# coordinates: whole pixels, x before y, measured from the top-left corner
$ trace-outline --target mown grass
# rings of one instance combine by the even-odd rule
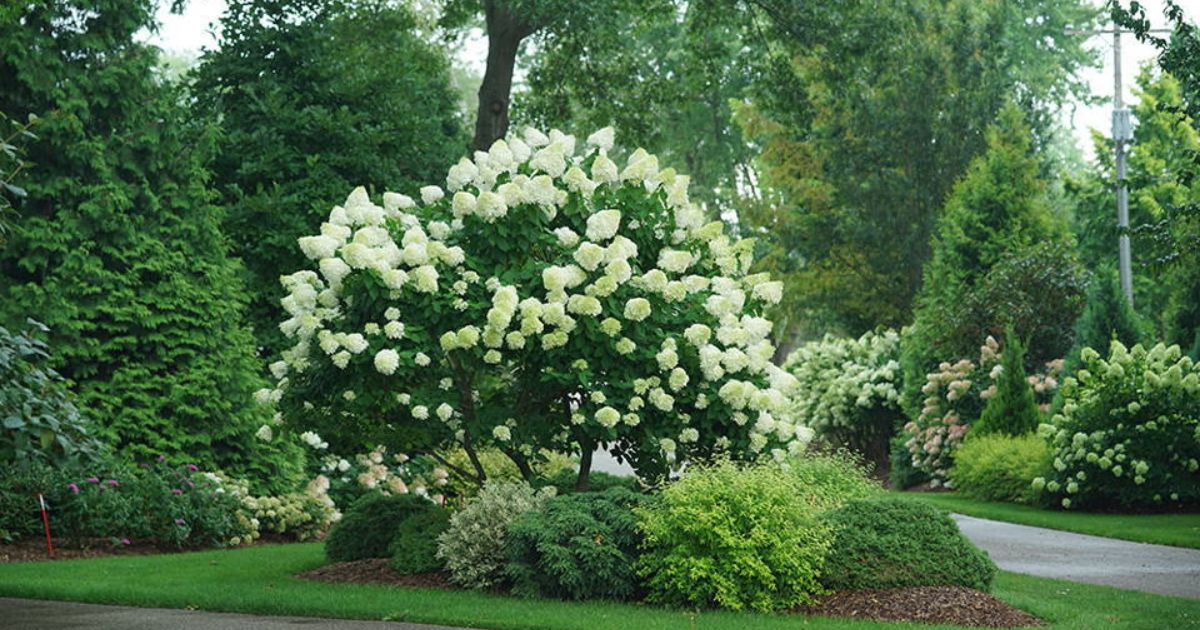
[[[0,596],[69,600],[151,607],[183,608],[274,615],[397,620],[494,629],[538,628],[550,630],[656,629],[679,628],[756,629],[795,628],[899,629],[909,625],[749,613],[678,611],[639,605],[596,602],[581,603],[522,599],[482,593],[398,588],[368,585],[335,585],[299,580],[292,575],[325,562],[320,544],[288,545],[262,545],[244,549],[151,556],[128,556],[94,559],[0,565]],[[999,575],[993,590],[996,596],[1051,622],[1052,629],[1122,628],[1143,629],[1200,627],[1200,601],[1174,598],[1004,573]]]
[[[896,492],[899,496],[929,502],[946,510],[975,517],[1132,541],[1200,549],[1200,513],[1158,514],[1119,514],[1050,510],[1015,504],[974,500],[952,492]]]

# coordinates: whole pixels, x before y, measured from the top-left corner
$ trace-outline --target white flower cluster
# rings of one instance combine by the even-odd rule
[[[1139,344],[1130,349],[1115,340],[1106,359],[1089,347],[1081,352],[1082,367],[1064,382],[1062,411],[1039,427],[1039,434],[1048,440],[1054,456],[1052,475],[1035,479],[1033,486],[1059,499],[1063,507],[1135,509],[1175,504],[1196,504],[1200,499],[1200,424],[1200,367],[1177,347],[1159,344],[1148,350]]]
[[[772,364],[771,323],[757,314],[782,299],[782,284],[748,271],[753,261],[753,241],[730,239],[720,221],[705,222],[703,212],[687,198],[688,178],[658,166],[657,158],[638,148],[621,168],[609,155],[615,139],[611,128],[591,134],[581,155],[574,137],[555,130],[545,134],[530,128],[452,166],[442,187],[422,187],[419,204],[408,196],[385,192],[378,207],[360,187],[330,213],[319,234],[299,239],[300,248],[316,268],[282,277],[288,318],[279,328],[296,343],[270,368],[278,384],[258,397],[266,403],[280,402],[290,381],[319,364],[350,372],[363,366],[408,391],[388,397],[418,422],[437,418],[460,440],[480,395],[478,381],[464,378],[494,365],[507,372],[533,357],[589,376],[604,389],[581,401],[564,430],[588,430],[604,441],[659,442],[668,459],[689,444],[737,445],[738,450],[787,454],[802,449],[812,432],[795,420],[788,398],[796,378]],[[522,435],[513,421],[487,428],[483,436],[505,445]],[[725,429],[703,436],[693,420],[697,414],[719,418]],[[506,249],[505,235],[519,234],[529,245],[515,253]],[[612,353],[595,364],[579,358],[582,351]],[[360,305],[365,300],[380,310],[364,322]],[[363,478],[377,485],[390,482],[373,473]]]
[[[824,339],[803,344],[789,356],[784,365],[799,381],[794,398],[797,419],[827,438],[844,441],[854,436],[865,437],[876,429],[871,424],[882,419],[889,423],[885,430],[889,432],[899,410],[901,369],[898,362],[900,337],[895,330],[868,332],[857,338],[838,338],[828,334]]]

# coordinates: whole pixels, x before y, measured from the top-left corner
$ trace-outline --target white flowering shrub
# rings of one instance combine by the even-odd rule
[[[741,458],[771,452],[777,459],[803,448],[805,433],[792,417],[787,397],[796,379],[772,364],[771,323],[760,314],[781,299],[781,285],[764,274],[746,274],[753,261],[751,241],[730,239],[720,221],[708,222],[687,196],[688,177],[660,168],[655,157],[638,149],[619,167],[609,156],[614,134],[606,128],[578,144],[573,136],[527,130],[452,166],[443,186],[422,187],[418,200],[389,191],[376,205],[360,187],[332,212],[317,234],[298,240],[313,266],[282,278],[287,316],[279,328],[295,344],[270,366],[277,386],[257,393],[262,402],[278,404],[284,419],[328,438],[337,450],[383,443],[417,455],[460,446],[470,454],[488,446],[503,449],[528,479],[542,450],[589,453],[597,444],[606,444],[643,474],[662,475],[672,463],[722,450]],[[484,478],[482,466],[472,457],[473,473]]]
[[[1130,349],[1113,340],[1107,360],[1088,347],[1081,354],[1081,369],[1063,382],[1062,395],[1064,400],[1061,412],[1039,427],[1039,433],[1048,440],[1054,453],[1053,474],[1035,479],[1032,486],[1067,508],[1140,508],[1200,504],[1200,368],[1177,347],[1159,344],[1148,350],[1139,344]]]
[[[838,338],[828,334],[824,339],[803,344],[789,356],[783,367],[797,379],[798,384],[792,397],[795,420],[805,426],[811,427],[817,435],[833,443],[846,446],[866,455],[874,461],[882,461],[887,456],[887,440],[894,431],[900,416],[900,395],[899,334],[892,330],[868,332],[858,338]]]

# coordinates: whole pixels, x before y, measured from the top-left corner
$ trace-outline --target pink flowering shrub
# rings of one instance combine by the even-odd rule
[[[971,423],[978,419],[986,401],[996,390],[994,382],[999,373],[1000,363],[1000,344],[990,335],[981,347],[978,361],[960,359],[954,363],[942,362],[936,371],[928,374],[921,392],[925,395],[924,404],[918,417],[903,426],[906,437],[904,444],[912,458],[912,466],[930,477],[932,486],[950,485],[948,479],[954,456],[969,430]],[[1063,361],[1060,359],[1046,363],[1045,371],[1028,376],[1040,409],[1046,412],[1058,386]]]

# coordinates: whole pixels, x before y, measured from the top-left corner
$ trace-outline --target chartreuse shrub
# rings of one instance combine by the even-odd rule
[[[436,507],[429,500],[412,494],[386,495],[377,492],[367,494],[356,501],[331,530],[325,542],[326,555],[333,563],[370,558],[388,557],[390,548],[399,527],[406,519]]]
[[[451,517],[450,528],[438,537],[438,557],[444,562],[453,582],[469,588],[488,588],[505,582],[504,568],[507,561],[507,537],[510,524],[522,514],[539,508],[554,492],[552,488],[537,490],[523,482],[489,481],[465,506]]]
[[[1039,423],[1039,412],[1032,387],[1027,379],[1024,366],[1025,348],[1011,327],[1006,335],[1000,365],[992,370],[993,386],[983,393],[988,399],[979,418],[971,427],[972,436],[993,433],[1017,436],[1033,432]]]
[[[826,513],[822,519],[834,532],[834,541],[827,559],[822,579],[823,585],[832,590],[947,585],[961,586],[984,591],[988,589],[997,569],[986,553],[974,546],[960,531],[948,514],[933,506],[917,501],[894,497],[883,497],[854,501]]]
[[[623,600],[633,598],[639,590],[634,565],[641,536],[633,509],[646,503],[647,497],[624,488],[615,487],[604,491],[573,494],[550,498],[538,509],[524,513],[511,523],[507,531],[508,560],[505,570],[516,594],[567,599],[604,599]]]
[[[789,459],[783,467],[800,487],[800,497],[817,511],[823,511],[842,504],[849,500],[869,497],[879,494],[882,490],[879,484],[871,478],[869,464],[862,463],[860,456],[844,451],[828,453],[807,453],[802,457]]]
[[[392,559],[390,566],[401,574],[409,575],[433,572],[441,570],[445,564],[437,558],[438,538],[450,527],[450,512],[439,506],[435,506],[428,510],[412,515],[399,524],[389,550]]]
[[[886,459],[888,441],[899,425],[902,417],[899,404],[901,368],[898,362],[900,337],[894,330],[868,332],[858,338],[839,338],[828,335],[824,339],[803,344],[789,356],[783,367],[796,377],[798,384],[792,397],[797,421],[813,429],[818,436],[835,445],[849,448],[864,454],[874,462],[881,463]]]
[[[1031,486],[1033,479],[1045,476],[1051,469],[1050,464],[1052,459],[1050,449],[1045,440],[1032,433],[1019,436],[998,434],[972,435],[955,454],[953,468],[950,472],[950,480],[960,493],[982,500],[1027,503],[1033,502],[1036,496]]]
[[[49,329],[50,365],[76,386],[79,405],[96,422],[97,434],[127,456],[144,460],[163,454],[176,463],[194,462],[207,470],[221,469],[278,492],[298,479],[298,451],[284,444],[256,442],[254,432],[271,414],[255,407],[250,397],[260,385],[252,335],[242,322],[247,295],[240,281],[241,270],[221,229],[222,210],[213,204],[206,166],[213,155],[212,131],[182,109],[180,93],[156,78],[158,50],[141,42],[138,33],[153,27],[156,3],[149,0],[36,0],[12,6],[0,22],[0,112],[48,112],[37,125],[37,139],[26,144],[27,158],[37,166],[24,181],[27,195],[16,203],[17,218],[0,253],[0,322],[10,326],[35,315]]]
[[[1193,506],[1200,502],[1200,369],[1178,346],[1157,345],[1148,350],[1139,344],[1129,348],[1113,340],[1107,360],[1091,349],[1082,350],[1080,369],[1062,385],[1063,409],[1038,431],[1049,442],[1053,453],[1053,472],[1034,480],[1034,489],[1042,491],[1066,508],[1109,509],[1113,508],[1134,509],[1184,505]]]
[[[9,469],[41,463],[60,465],[77,459],[90,460],[99,455],[101,445],[92,434],[92,425],[78,409],[64,379],[48,365],[50,356],[47,346],[33,335],[47,332],[44,326],[30,320],[28,330],[14,335],[0,325],[0,467]]]
[[[271,367],[277,386],[259,393],[260,400],[277,405],[290,427],[316,431],[338,452],[383,443],[424,451],[497,448],[507,455],[528,482],[534,480],[543,450],[567,453],[591,452],[596,443],[609,444],[644,477],[658,478],[690,458],[722,451],[734,459],[783,458],[802,449],[809,434],[794,421],[787,397],[796,379],[772,363],[771,322],[761,314],[781,299],[782,285],[763,274],[747,274],[754,261],[752,241],[731,239],[721,221],[705,222],[703,211],[687,199],[688,177],[660,168],[654,156],[635,150],[620,168],[610,157],[614,131],[605,128],[582,142],[562,133],[527,130],[452,166],[442,186],[421,187],[418,200],[390,191],[375,201],[359,187],[298,245],[310,263],[283,279],[287,292],[281,329],[292,345]]]
[[[726,461],[711,466],[690,468],[680,479],[664,487],[655,501],[636,509],[645,541],[635,568],[648,589],[647,601],[675,606],[706,607],[714,605],[735,610],[748,608],[763,611],[786,608],[808,601],[821,590],[819,578],[833,540],[832,528],[818,520],[818,510],[807,500],[800,478],[773,464],[746,466]]]

